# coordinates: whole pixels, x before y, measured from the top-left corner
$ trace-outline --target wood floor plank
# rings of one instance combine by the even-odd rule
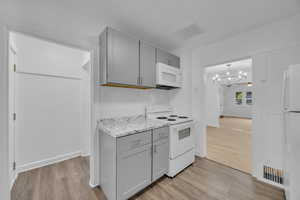
[[[223,164],[250,174],[251,174],[252,162],[252,136],[251,138],[252,121],[251,119],[239,118],[225,117],[220,119],[220,127],[207,127],[207,158],[209,159]]]
[[[283,200],[283,191],[277,188],[257,181],[249,175],[240,171],[236,170],[206,159],[196,158],[195,163],[173,178],[163,177],[138,194],[131,198],[131,200]],[[26,172],[20,174],[11,192],[12,196],[12,200],[106,200],[105,196],[101,188],[90,188],[89,183],[89,161],[88,157],[79,157],[59,163]]]

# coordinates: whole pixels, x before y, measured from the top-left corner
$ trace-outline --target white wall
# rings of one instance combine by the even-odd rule
[[[96,86],[99,91],[99,101],[96,108],[96,111],[98,118],[106,118],[122,116],[128,116],[133,115],[144,114],[145,107],[149,105],[170,105],[169,98],[169,91],[163,90],[154,89],[148,90],[144,90],[128,88],[106,87],[100,86]]]
[[[81,118],[89,119],[89,112],[87,104],[89,93],[89,88],[83,89],[89,81],[88,74],[83,73],[82,66],[86,63],[89,56],[88,52],[63,46],[20,34],[12,33],[11,35],[16,46],[17,54],[16,95],[16,105],[17,118],[16,125],[16,158],[18,171],[22,171],[37,167],[74,156],[78,156],[83,152],[88,155],[88,139],[84,140],[90,134],[83,135],[83,129],[88,127],[89,122],[83,122]],[[87,95],[85,99],[82,95]]]
[[[214,83],[210,77],[206,77],[205,84],[205,100],[206,104],[205,108],[206,112],[206,122],[207,126],[218,127],[219,127],[219,118],[221,113],[221,109],[220,104],[221,106],[220,90],[220,86]]]
[[[174,112],[183,114],[188,115],[192,115],[192,89],[191,91],[192,85],[192,81],[191,77],[192,69],[192,56],[191,52],[187,51],[176,51],[173,53],[179,56],[180,56],[181,66],[182,73],[183,77],[182,87],[180,89],[170,90],[170,97],[169,95],[170,105],[174,108]]]
[[[295,49],[287,47],[300,43],[300,25],[299,27],[300,16],[298,15],[288,19],[282,20],[231,38],[193,50],[192,58],[193,66],[192,76],[193,78],[193,111],[194,117],[198,120],[197,131],[200,134],[198,144],[199,155],[205,156],[206,132],[205,134],[204,111],[205,99],[203,95],[204,87],[204,82],[202,76],[204,67],[211,65],[217,64],[248,57],[253,57],[254,104],[253,109],[253,175],[262,180],[262,165],[267,164],[276,167],[282,168],[282,153],[280,153],[282,149],[282,120],[280,112],[280,96],[282,75],[282,71],[287,65],[298,61],[300,57]],[[275,49],[283,49],[276,53]],[[275,71],[274,69],[278,69],[280,73]]]
[[[71,48],[54,43],[38,39],[33,37],[29,37],[21,34],[12,34],[12,37],[14,37],[15,43],[18,53],[18,69],[19,72],[25,72],[61,76],[80,78],[82,75],[81,66],[85,64],[87,55],[86,56],[86,52],[77,49]]]
[[[224,105],[222,115],[227,116],[237,117],[248,118],[252,118],[252,105],[250,105],[246,104],[246,92],[252,92],[252,87],[248,87],[247,85],[238,85],[234,84],[229,87],[225,86],[222,86],[223,88]],[[236,92],[242,92],[243,94],[243,100],[242,104],[236,104],[235,98]]]
[[[10,200],[9,180],[8,159],[9,161],[8,144],[8,66],[7,68],[8,60],[7,50],[8,48],[8,36],[6,28],[0,24],[0,199],[6,200]]]

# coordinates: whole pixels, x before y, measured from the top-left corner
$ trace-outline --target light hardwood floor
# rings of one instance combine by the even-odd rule
[[[226,118],[220,118],[220,128],[207,127],[207,158],[247,173],[251,173],[252,163],[252,139],[251,135],[252,119],[234,118],[224,117]]]
[[[249,175],[206,159],[196,158],[196,162],[174,178],[173,179],[164,177],[131,199],[136,200],[226,200],[283,200],[283,191],[272,186],[256,181]],[[105,196],[100,188],[91,189],[88,184],[89,176],[89,163],[88,158],[79,157],[70,160],[26,172],[20,174],[12,190],[12,200],[106,200]]]

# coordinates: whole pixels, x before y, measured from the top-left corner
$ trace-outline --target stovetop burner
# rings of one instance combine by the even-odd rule
[[[179,116],[180,119],[185,119],[189,117],[183,116]]]
[[[178,117],[178,115],[171,115],[168,117]]]
[[[157,119],[167,119],[167,117],[161,116],[162,117],[157,117]]]
[[[170,118],[168,118],[168,121],[176,121],[176,119]]]

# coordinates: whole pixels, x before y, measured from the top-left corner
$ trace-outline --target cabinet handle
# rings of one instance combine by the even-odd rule
[[[140,82],[141,86],[143,83],[143,79],[144,78],[140,77]]]
[[[137,77],[137,83],[139,86],[140,82],[140,77]]]

